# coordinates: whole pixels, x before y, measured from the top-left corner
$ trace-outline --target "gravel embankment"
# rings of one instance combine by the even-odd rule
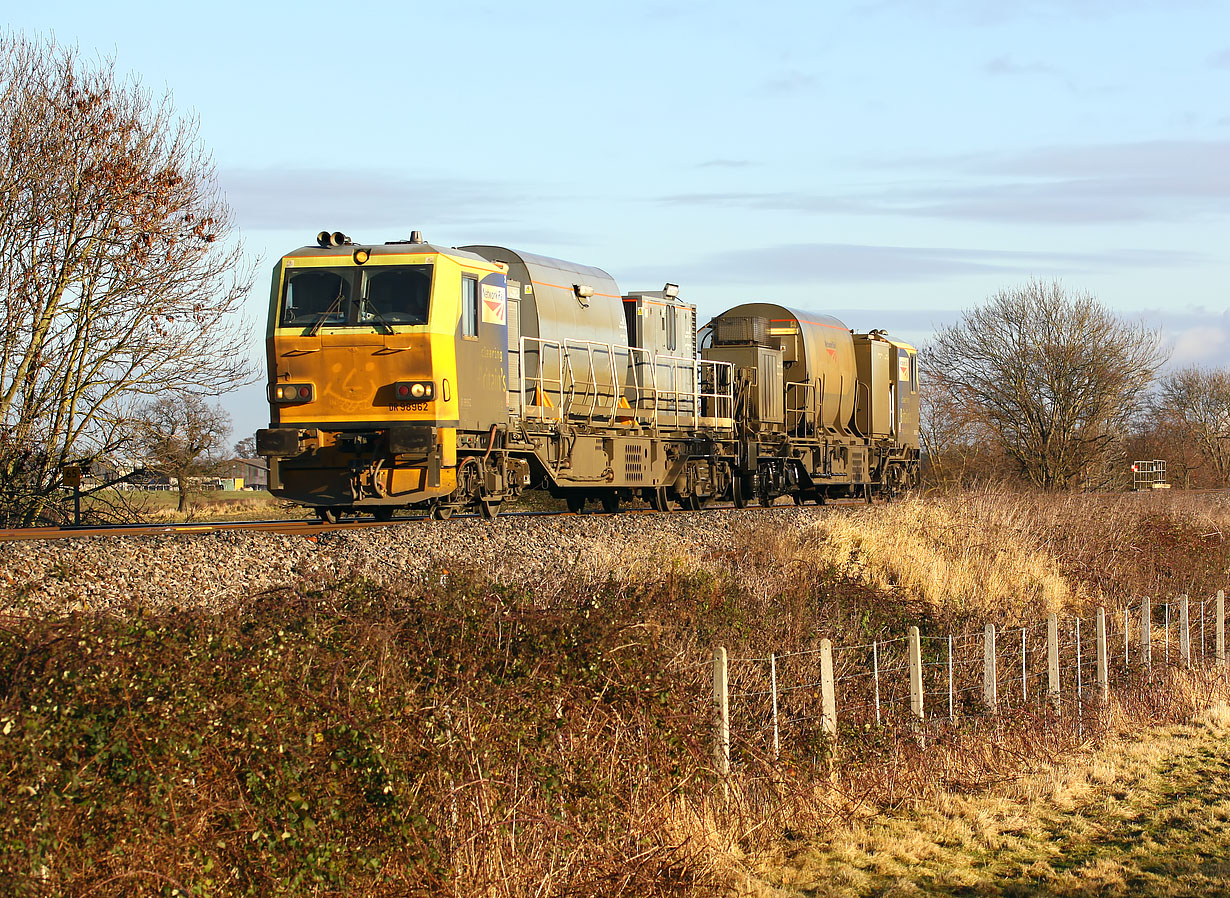
[[[548,595],[563,587],[563,573],[593,580],[660,577],[669,572],[738,565],[737,553],[760,547],[775,537],[814,522],[823,509],[784,507],[730,512],[502,518],[490,524],[474,519],[433,522],[419,521],[379,528],[334,531],[311,536],[240,532],[96,538],[0,543],[0,612],[32,614],[176,607],[229,608],[265,591],[296,585],[320,585],[357,575],[381,583],[413,586],[448,570],[478,570],[498,581],[530,586]]]

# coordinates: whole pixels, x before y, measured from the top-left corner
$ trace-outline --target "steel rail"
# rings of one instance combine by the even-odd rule
[[[189,535],[230,531],[272,532],[287,535],[310,535],[329,532],[389,526],[430,520],[430,515],[418,513],[379,522],[371,517],[344,520],[336,524],[323,523],[316,519],[194,521],[181,523],[146,523],[110,524],[76,527],[72,526],[0,529],[0,542],[23,541],[42,541],[75,538],[162,535]],[[769,506],[752,505],[740,510],[729,503],[708,503],[696,512],[677,509],[661,513],[651,508],[625,508],[615,514],[671,514],[729,512],[751,512],[778,509],[866,506],[864,499],[831,499],[824,505],[798,506],[786,503]],[[525,511],[503,511],[498,518],[586,516],[608,517],[612,515],[602,512],[577,513],[565,511]],[[478,519],[480,515],[476,511],[454,514],[450,520]]]

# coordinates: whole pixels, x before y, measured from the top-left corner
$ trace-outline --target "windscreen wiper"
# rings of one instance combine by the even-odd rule
[[[309,330],[308,336],[316,336],[326,319],[340,310],[340,306],[344,297],[343,291],[339,290],[337,297],[333,300],[332,304],[318,317]]]
[[[380,311],[378,307],[369,300],[365,300],[365,305],[370,312],[372,317],[378,320],[386,329],[390,335],[394,332],[391,324]]]

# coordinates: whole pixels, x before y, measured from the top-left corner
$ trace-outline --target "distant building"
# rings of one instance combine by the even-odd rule
[[[269,485],[269,475],[268,460],[264,458],[254,458],[252,459],[234,459],[223,464],[219,469],[219,473],[223,478],[233,481],[242,480],[244,489],[265,490]]]

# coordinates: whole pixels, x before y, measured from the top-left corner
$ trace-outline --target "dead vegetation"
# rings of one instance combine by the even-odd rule
[[[0,620],[0,765],[11,800],[0,813],[0,887],[15,895],[465,894],[489,896],[711,894],[716,890],[790,889],[821,873],[854,895],[948,863],[946,852],[973,845],[993,853],[1036,831],[1038,780],[1109,736],[1182,721],[1226,696],[1224,679],[1176,674],[1132,681],[1082,730],[1036,703],[998,719],[969,714],[917,731],[891,718],[879,728],[845,717],[836,747],[800,723],[775,759],[763,738],[741,738],[729,781],[714,774],[708,656],[718,643],[740,658],[811,649],[822,635],[852,642],[898,637],[909,623],[972,631],[988,616],[1033,622],[1055,606],[1087,612],[1090,602],[1119,603],[1151,583],[1197,596],[1221,585],[1227,550],[1213,535],[1225,509],[1162,497],[1061,499],[982,494],[834,513],[794,532],[739,531],[730,549],[652,567],[583,565],[537,589],[499,585],[475,570],[451,568],[408,588],[357,581],[257,595],[240,610]],[[932,848],[903,841],[895,820],[931,818]],[[800,720],[816,713],[818,698],[801,689],[791,701]],[[1115,780],[1117,768],[1093,766],[1089,777],[1097,788]],[[794,861],[818,845],[830,853],[810,867]]]

